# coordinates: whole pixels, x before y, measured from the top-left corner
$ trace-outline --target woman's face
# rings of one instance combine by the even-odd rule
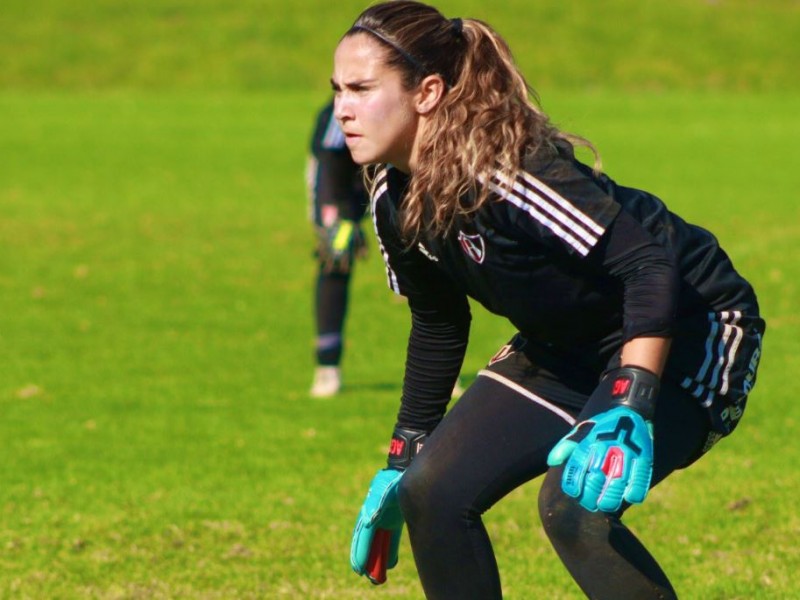
[[[409,172],[414,141],[419,127],[419,116],[414,107],[414,92],[405,90],[402,85],[400,71],[384,64],[386,49],[368,33],[358,33],[343,39],[337,48],[334,58],[334,71],[331,81],[335,92],[334,113],[346,136],[346,142],[354,161],[359,164],[390,163],[401,170]]]

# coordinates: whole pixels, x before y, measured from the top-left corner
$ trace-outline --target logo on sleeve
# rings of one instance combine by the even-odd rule
[[[435,256],[420,242],[418,244],[418,248],[423,255],[430,260],[434,262],[438,262],[439,259]]]
[[[461,246],[464,253],[478,264],[482,264],[485,258],[486,251],[485,247],[485,243],[483,239],[479,234],[469,235],[466,234],[462,231],[460,231],[458,237]]]

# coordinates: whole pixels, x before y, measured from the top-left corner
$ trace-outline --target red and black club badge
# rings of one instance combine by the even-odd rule
[[[482,264],[485,258],[486,251],[484,239],[478,234],[470,235],[466,234],[462,231],[459,231],[458,238],[459,241],[464,253],[477,263]]]

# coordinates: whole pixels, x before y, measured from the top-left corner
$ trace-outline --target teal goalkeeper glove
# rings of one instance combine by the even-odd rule
[[[394,567],[398,561],[398,550],[404,522],[397,497],[397,486],[404,472],[393,469],[381,469],[374,477],[358,517],[353,535],[350,558],[351,566],[357,574],[367,576],[373,584],[385,583],[385,571]]]
[[[577,424],[551,451],[548,457],[548,465],[552,467],[566,463],[562,477],[562,488],[565,493],[578,499],[583,507],[590,511],[617,512],[625,500],[631,504],[643,502],[648,492],[652,476],[653,452],[652,414],[659,387],[658,376],[648,371],[635,367],[624,367],[610,372],[604,377],[590,402],[599,400],[612,408]]]
[[[378,585],[386,582],[386,570],[395,567],[398,561],[398,552],[404,521],[397,496],[397,488],[405,469],[423,446],[427,435],[423,432],[403,429],[398,427],[394,430],[389,453],[388,468],[379,470],[371,482],[368,493],[359,513],[352,537],[350,556],[351,567],[359,575],[365,575],[372,583]]]

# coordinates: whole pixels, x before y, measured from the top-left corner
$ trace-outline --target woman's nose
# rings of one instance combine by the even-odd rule
[[[352,107],[343,94],[337,94],[334,100],[334,117],[340,122],[352,118]]]

